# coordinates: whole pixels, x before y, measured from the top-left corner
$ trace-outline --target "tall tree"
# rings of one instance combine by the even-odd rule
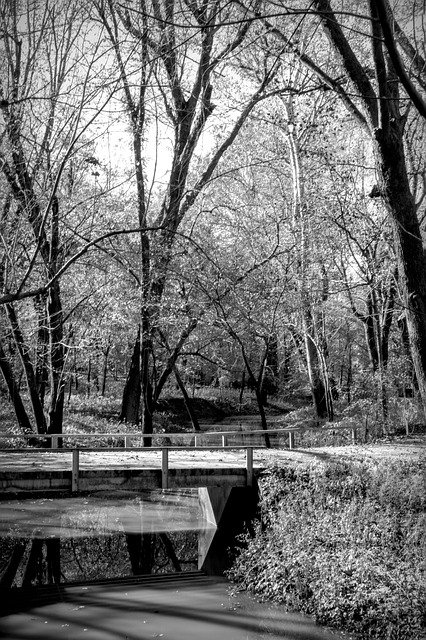
[[[329,71],[323,61],[320,49],[311,55],[300,49],[297,42],[285,33],[284,29],[268,20],[261,12],[257,14],[271,31],[292,51],[298,55],[303,63],[317,75],[325,87],[335,91],[351,114],[369,135],[373,147],[378,180],[377,194],[382,198],[392,223],[399,278],[398,280],[404,303],[411,350],[424,410],[426,414],[426,273],[423,243],[415,200],[410,187],[404,145],[404,134],[411,100],[401,90],[400,79],[395,69],[395,62],[386,48],[377,3],[371,0],[362,3],[355,15],[351,4],[346,11],[334,12],[332,0],[314,0],[309,6],[314,8],[337,64],[335,73]],[[370,30],[349,38],[346,34],[353,30],[355,22],[370,26]],[[302,10],[298,2],[291,7],[300,14]],[[403,53],[411,55],[407,46]],[[413,49],[413,61],[418,53]],[[387,20],[391,16],[388,6]],[[398,35],[398,42],[404,39]]]
[[[142,432],[148,435],[152,433],[155,389],[154,356],[154,338],[159,328],[160,310],[174,248],[176,235],[184,218],[200,193],[213,177],[220,160],[234,141],[248,116],[257,103],[265,97],[267,87],[273,75],[273,66],[265,70],[265,74],[251,93],[241,91],[242,106],[231,102],[228,108],[235,110],[232,122],[224,126],[224,132],[212,149],[206,162],[198,167],[197,151],[205,129],[215,110],[214,95],[221,97],[221,73],[224,67],[238,51],[248,34],[250,22],[239,23],[233,7],[226,2],[181,3],[171,0],[144,3],[141,11],[132,10],[110,0],[94,3],[115,51],[117,68],[122,82],[125,107],[131,127],[136,190],[136,207],[140,233],[140,320],[138,334],[140,342],[138,367],[133,367],[125,388],[122,416],[131,422],[139,422],[139,399],[133,396],[141,390],[142,401],[140,409]],[[163,120],[166,133],[171,136],[170,162],[165,185],[157,210],[152,212],[151,191],[147,187],[149,179],[144,158],[147,140],[152,141],[149,131],[149,110],[151,103],[157,107],[156,121]],[[137,65],[128,52],[137,50],[139,55]],[[156,229],[155,235],[150,230],[150,225]]]
[[[5,311],[27,384],[36,426],[39,432],[61,432],[63,423],[65,346],[63,295],[59,275],[67,254],[67,244],[62,234],[65,204],[70,194],[64,186],[69,179],[65,170],[96,109],[96,92],[90,82],[96,51],[96,42],[85,52],[80,49],[87,35],[83,28],[83,12],[76,2],[65,0],[59,4],[44,0],[31,3],[2,2],[0,8],[1,37],[4,64],[0,72],[0,103],[2,132],[0,154],[4,192],[1,228],[4,252],[1,263],[1,279]],[[27,285],[35,299],[35,308],[17,309],[15,301],[25,297]],[[25,336],[25,326],[29,327],[35,314],[37,345],[33,350]],[[83,110],[91,102],[91,116],[83,117]],[[92,62],[87,65],[83,61],[91,57]]]

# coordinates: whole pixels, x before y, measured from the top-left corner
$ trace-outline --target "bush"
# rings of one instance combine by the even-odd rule
[[[249,590],[258,596],[283,603],[289,607],[314,615],[318,622],[361,634],[362,638],[394,640],[414,640],[420,637],[426,614],[425,579],[425,494],[424,489],[425,465],[420,463],[334,463],[318,469],[272,469],[260,480],[261,496],[261,517],[255,528],[254,535],[246,537],[246,544],[228,575],[241,588]]]

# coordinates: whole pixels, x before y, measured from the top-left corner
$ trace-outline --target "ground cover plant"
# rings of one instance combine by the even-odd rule
[[[312,468],[270,468],[260,480],[260,518],[251,534],[245,537],[243,548],[228,575],[239,588],[248,590],[260,597],[282,603],[292,608],[314,615],[318,622],[357,633],[364,639],[413,640],[424,637],[426,609],[425,566],[425,462],[348,462],[329,463]]]

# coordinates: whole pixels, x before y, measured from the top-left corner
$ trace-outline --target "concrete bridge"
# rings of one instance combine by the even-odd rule
[[[169,453],[189,451],[196,456],[197,452],[203,455],[204,461],[206,452],[212,454],[220,449],[216,447],[178,448],[168,447],[143,449],[135,448],[126,451],[133,458],[140,454],[130,465],[123,462],[123,454],[118,462],[114,449],[107,450],[110,461],[105,460],[105,448],[98,448],[70,449],[12,449],[0,451],[0,498],[14,496],[31,496],[35,494],[70,494],[103,490],[141,491],[155,489],[169,489],[211,487],[249,487],[253,485],[253,447],[228,447],[227,451],[238,451],[244,454],[244,465],[235,466],[225,465],[222,457],[213,467],[201,461],[196,465],[196,457],[191,460],[190,466],[181,463],[170,468],[169,463]],[[1,463],[6,455],[8,459],[8,469]],[[83,453],[87,460],[82,467],[81,460]],[[101,461],[97,464],[97,454]]]
[[[295,435],[307,431],[305,427],[294,427],[290,429],[259,429],[186,433],[144,435],[140,433],[108,433],[20,434],[0,435],[2,442],[41,441],[46,448],[12,447],[0,449],[0,498],[5,494],[31,492],[81,492],[99,489],[138,489],[198,487],[234,487],[251,486],[253,482],[253,450],[265,448],[265,435],[274,447],[287,447],[287,451],[295,449]],[[243,465],[224,464],[225,455],[221,456],[213,468],[204,454],[227,453],[237,450],[244,455],[245,461]],[[169,453],[172,457],[176,453],[191,452],[195,458],[200,454],[200,463],[169,465]],[[115,452],[139,455],[140,464],[127,464],[122,456],[119,463]],[[353,427],[332,426],[333,431],[351,431],[351,442],[356,441],[356,433]],[[111,462],[96,463],[106,451],[111,452]],[[158,446],[150,447],[140,446],[147,438]],[[90,463],[81,463],[82,456],[86,459],[90,454]],[[101,441],[105,442],[107,446],[99,447]]]
[[[135,494],[158,489],[162,491],[193,488],[198,491],[202,520],[209,525],[199,531],[198,568],[208,574],[221,575],[228,565],[227,551],[234,543],[236,537],[253,518],[257,510],[258,494],[253,462],[253,451],[261,447],[235,443],[235,438],[244,439],[256,437],[261,442],[266,432],[262,430],[246,432],[236,431],[190,434],[155,434],[156,441],[163,441],[168,446],[146,447],[134,446],[135,440],[145,438],[140,434],[69,434],[2,436],[10,439],[41,438],[44,444],[50,439],[50,448],[9,448],[0,450],[0,501],[21,498],[68,496],[103,492],[107,495],[122,492]],[[294,449],[294,434],[305,429],[294,428],[290,430],[276,429],[268,430],[269,437],[288,438],[288,449]],[[90,447],[90,441],[102,439],[122,441],[122,447]],[[191,446],[185,446],[185,438],[191,438]],[[212,439],[221,441],[221,446],[212,443]],[[179,445],[171,445],[174,435]],[[236,456],[229,458],[230,453],[240,456],[236,464]],[[124,462],[127,455],[132,462]]]
[[[198,568],[207,574],[221,575],[228,565],[227,552],[237,536],[254,517],[257,505],[257,486],[253,469],[253,447],[226,447],[228,451],[240,451],[240,465],[236,466],[222,464],[211,466],[193,463],[189,466],[169,466],[169,455],[190,451],[196,460],[197,453],[204,458],[218,451],[223,451],[223,447],[168,447],[148,448],[133,447],[124,451],[135,458],[137,453],[144,461],[143,465],[133,461],[131,468],[124,468],[114,461],[114,448],[106,451],[112,458],[110,465],[105,462],[106,449],[88,447],[68,449],[7,449],[0,452],[0,501],[40,497],[47,498],[84,495],[102,492],[106,495],[123,494],[139,495],[147,491],[157,490],[164,491],[192,488],[198,491],[200,519],[206,526],[200,528],[198,535]],[[8,459],[7,469],[1,463],[6,455]],[[97,455],[102,458],[101,465],[95,463]],[[90,456],[82,466],[80,459]]]

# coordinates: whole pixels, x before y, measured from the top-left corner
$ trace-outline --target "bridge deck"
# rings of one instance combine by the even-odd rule
[[[0,496],[6,497],[17,490],[41,490],[48,489],[67,490],[71,489],[72,450],[18,450],[0,450]],[[176,448],[168,451],[168,472],[170,487],[213,486],[224,483],[240,486],[246,483],[247,458],[244,449]],[[95,451],[80,449],[79,460],[80,480],[90,479],[91,486],[104,479],[106,484],[119,486],[123,481],[139,486],[144,476],[148,488],[162,487],[162,450],[142,450],[115,448]],[[412,460],[425,455],[424,442],[413,441],[404,443],[392,444],[346,446],[291,450],[285,449],[253,449],[253,468],[255,472],[272,464],[286,465],[303,464],[316,465],[343,458],[349,458],[353,460],[393,458]],[[84,484],[78,488],[83,489]]]
[[[163,488],[226,486],[246,486],[249,481],[247,469],[247,457],[246,450],[201,449],[181,450],[163,448],[159,450],[111,449],[86,450],[80,449],[78,455],[78,477],[76,481],[72,450],[53,451],[49,450],[13,450],[0,452],[0,495],[5,494],[40,491],[70,491],[75,483],[74,490],[85,491],[115,489],[128,490]],[[166,470],[164,456],[167,451]]]
[[[81,470],[96,469],[160,469],[162,464],[161,449],[147,449],[141,450],[117,448],[90,450],[80,449],[80,466]],[[53,471],[69,470],[71,466],[72,449],[65,449],[60,451],[31,449],[11,450],[0,450],[0,475],[4,472]],[[221,448],[200,448],[196,449],[177,448],[169,450],[169,469],[176,468],[216,468],[220,466],[231,467],[244,467],[246,462],[244,448],[229,450]],[[260,449],[254,449],[254,460],[263,466],[270,452]]]

